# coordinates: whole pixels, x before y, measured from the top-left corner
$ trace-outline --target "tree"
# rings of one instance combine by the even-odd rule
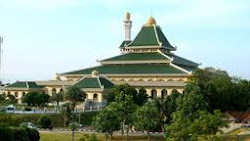
[[[139,107],[136,111],[134,117],[135,115],[134,126],[141,130],[147,130],[148,140],[150,140],[150,131],[152,131],[158,127],[159,127],[160,123],[158,110],[157,109],[154,102],[148,101],[150,102],[145,103],[142,107]]]
[[[123,92],[124,94],[132,96],[132,98],[133,102],[139,106],[141,106],[147,101],[148,97],[144,88],[140,88],[139,93],[138,93],[136,89],[127,84],[123,84],[119,85],[116,85],[115,88],[114,87],[112,91],[107,97],[108,103],[110,103],[114,101],[115,101],[115,97],[121,93],[119,92]]]
[[[35,91],[34,92],[30,92],[23,96],[22,98],[22,102],[25,103],[26,103],[30,106],[35,106],[36,104],[36,100],[37,96],[39,93]]]
[[[116,94],[115,99],[116,104],[117,102],[117,107],[119,107],[120,115],[122,120],[121,125],[122,134],[124,133],[124,129],[126,132],[126,140],[128,140],[128,132],[132,125],[133,118],[133,114],[135,111],[137,107],[133,100],[133,96],[129,94],[127,94],[122,91],[120,93]]]
[[[45,128],[52,129],[52,121],[48,116],[44,115],[43,115],[39,117],[38,122],[38,123],[41,127],[47,129]]]
[[[42,93],[35,91],[31,92],[30,92],[23,96],[22,99],[23,102],[28,104],[30,106],[44,106],[49,102],[50,96],[47,94]]]
[[[229,122],[225,116],[225,115],[220,112],[219,110],[215,110],[214,113],[210,113],[206,111],[199,111],[199,118],[195,119],[191,126],[193,134],[200,135],[200,136],[204,136],[208,141],[212,141],[214,135],[219,132],[222,133],[222,129],[221,131],[220,128],[227,127]]]
[[[136,97],[135,104],[136,102],[138,106],[142,106],[144,104],[148,101],[148,96],[145,89],[142,87],[139,89],[139,93],[137,95],[137,99]]]
[[[120,129],[121,119],[120,109],[121,109],[119,104],[115,102],[113,102],[111,103],[96,115],[93,122],[94,129],[99,132],[106,133],[110,136],[111,140],[112,138],[113,132],[118,130]]]
[[[156,107],[158,111],[160,121],[160,125],[163,132],[164,128],[165,123],[166,124],[169,124],[170,120],[171,122],[172,117],[172,113],[176,111],[176,100],[180,95],[181,97],[180,93],[179,93],[175,91],[173,91],[172,94],[166,97],[158,98],[153,100],[154,104]]]
[[[165,130],[166,130],[165,134],[168,140],[178,140],[182,141],[187,140],[191,140],[193,136],[192,135],[191,125],[194,120],[199,117],[199,112],[197,111],[206,110],[207,108],[207,104],[204,99],[202,95],[199,94],[187,93],[180,96],[176,99],[176,111],[173,113],[171,123],[170,121],[170,125],[165,125]]]
[[[36,97],[35,101],[37,106],[44,106],[49,102],[50,96],[48,94],[38,93],[38,95],[36,95],[35,99]]]
[[[55,102],[56,102],[57,106],[59,106],[59,102],[63,101],[63,95],[60,91],[59,93],[55,94],[54,93],[50,99],[50,101]]]
[[[7,103],[10,104],[16,104],[17,102],[17,100],[15,96],[13,95],[8,94],[7,97]]]
[[[78,102],[82,102],[84,101],[86,97],[86,93],[81,90],[77,87],[73,86],[71,86],[67,88],[64,94],[65,99],[70,101],[72,105],[73,110]]]
[[[247,110],[250,106],[250,101],[249,103],[250,95],[250,85],[249,81],[240,79],[238,78],[232,78],[228,75],[226,71],[224,71],[212,68],[207,68],[203,69],[197,69],[192,75],[186,87],[185,92],[190,93],[202,94],[207,103],[209,108],[208,110],[212,113],[215,109],[219,109],[224,112],[225,111],[243,111]]]
[[[64,126],[67,126],[73,117],[72,110],[72,105],[68,103],[66,103],[62,105],[61,108],[61,113],[63,117],[64,121]]]

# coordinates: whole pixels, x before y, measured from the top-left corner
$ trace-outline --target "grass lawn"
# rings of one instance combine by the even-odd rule
[[[40,132],[40,137],[41,137],[40,141],[71,141],[72,139],[72,133],[70,132],[66,132],[62,131],[64,132]],[[129,139],[135,141],[147,141],[147,137],[145,136],[134,136],[129,138]],[[87,133],[77,132],[75,134],[75,141],[80,141],[78,140],[82,137]],[[114,136],[112,140],[114,141],[118,141],[125,140],[125,136]],[[164,140],[163,136],[153,136],[152,139],[152,141],[162,141]],[[105,141],[105,135],[103,134],[99,134],[98,132],[97,136],[100,141]]]
[[[71,141],[72,139],[72,133],[67,131],[62,131],[60,132],[40,132],[40,137],[41,137],[40,141]],[[250,141],[250,135],[237,135],[235,134],[239,132],[237,131],[233,131],[233,132],[220,136],[221,141]],[[130,140],[137,141],[147,141],[147,136],[143,135],[141,136],[136,135],[132,136],[129,136]],[[85,135],[87,133],[80,132],[75,132],[75,141],[80,141],[78,140]],[[125,140],[125,136],[115,135],[114,136],[112,140],[115,141],[120,141]],[[152,136],[152,141],[162,141],[164,140],[163,136]],[[99,134],[98,132],[97,136],[100,141],[105,141],[105,135],[103,134]],[[242,131],[242,129],[239,130]]]

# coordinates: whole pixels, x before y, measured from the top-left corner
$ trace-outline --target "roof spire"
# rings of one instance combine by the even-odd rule
[[[151,26],[156,25],[156,21],[151,15],[147,21],[146,26]]]

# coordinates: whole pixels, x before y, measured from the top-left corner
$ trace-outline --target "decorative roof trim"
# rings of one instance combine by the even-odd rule
[[[84,79],[87,78],[85,77],[87,76],[83,77],[77,81],[74,82],[70,85],[73,86],[75,85]],[[91,74],[90,73],[90,75],[91,75]]]
[[[102,76],[137,76],[135,77],[140,76],[140,77],[143,76],[187,76],[187,74],[102,74]],[[65,74],[64,76],[68,77],[73,76],[78,76],[80,75],[72,74]],[[83,74],[80,76],[91,76],[91,74]]]
[[[100,87],[100,88],[104,89],[104,85],[102,85],[100,81],[100,77],[98,75],[96,78],[98,83]]]
[[[160,46],[162,46],[162,44],[159,40],[158,34],[156,29],[156,25],[155,24],[153,25],[154,29],[156,38],[159,45]]]
[[[170,65],[186,73],[191,74],[192,74],[192,72],[185,69],[176,65],[171,62]]]
[[[170,63],[170,60],[151,60],[139,61],[135,61],[131,60],[133,61],[104,61],[100,63],[103,64],[143,64],[154,63],[158,64],[159,63]]]
[[[138,49],[141,48],[139,49],[144,48],[165,48],[161,46],[129,46],[124,48],[129,49]]]
[[[81,90],[87,92],[87,91],[96,92],[103,92],[105,90],[102,88],[81,88]]]
[[[161,54],[172,61],[173,61],[173,57],[169,57],[169,56],[160,51],[158,52]]]

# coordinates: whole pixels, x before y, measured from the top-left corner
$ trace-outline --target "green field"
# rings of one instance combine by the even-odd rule
[[[72,133],[70,132],[66,132],[62,131],[64,132],[40,132],[41,139],[39,140],[42,141],[72,141]],[[130,139],[128,140],[141,141],[145,141],[147,140],[147,136],[132,136],[128,138]],[[76,132],[75,135],[75,141],[79,141],[80,138],[83,137],[85,136],[83,135],[87,133],[80,132]],[[117,136],[115,134],[112,140],[114,141],[118,141],[125,140],[125,136]],[[152,141],[162,141],[164,140],[163,136],[152,136]],[[106,139],[104,134],[102,134],[98,133],[97,136],[100,141],[105,141]]]
[[[71,141],[72,139],[72,134],[70,131],[66,132],[67,131],[64,131],[60,132],[40,132],[41,140],[42,141]],[[220,136],[220,141],[250,141],[250,135],[236,135],[235,132],[231,132],[231,133]],[[135,136],[130,136],[129,139],[135,141],[145,141],[147,140],[147,136],[143,135],[144,136],[133,135]],[[79,140],[82,136],[83,138],[86,133],[80,132],[76,132],[75,135],[75,141],[79,141]],[[118,135],[120,136],[114,135],[113,140],[114,141],[118,141],[125,140],[125,136]],[[152,141],[163,141],[164,139],[164,137],[159,135],[157,136],[152,136]],[[99,134],[98,132],[97,136],[100,141],[105,141],[106,139],[104,134]],[[202,139],[201,141],[203,141]]]

